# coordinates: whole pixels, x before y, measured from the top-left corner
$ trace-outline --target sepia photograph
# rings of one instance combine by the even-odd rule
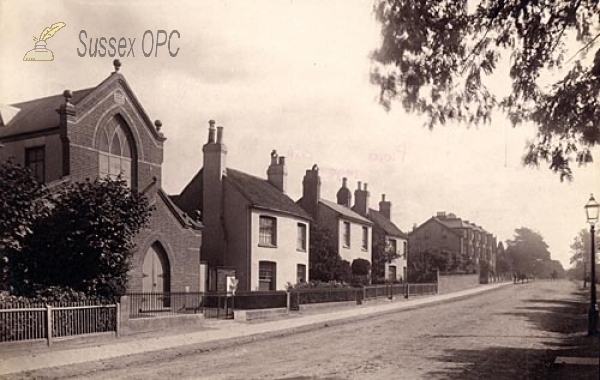
[[[600,206],[600,6],[596,0],[132,0],[0,0],[0,375],[0,379],[62,379],[359,380],[600,379],[600,330],[596,284],[600,282],[600,234],[597,230]]]

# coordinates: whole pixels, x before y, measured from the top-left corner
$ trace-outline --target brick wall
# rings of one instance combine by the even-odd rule
[[[136,247],[134,253],[132,269],[129,284],[130,291],[137,292],[142,292],[142,267],[145,254],[155,242],[160,243],[167,253],[170,267],[171,291],[176,292],[184,292],[188,286],[190,291],[200,291],[200,261],[201,231],[188,228],[184,228],[169,209],[162,197],[158,195],[156,191],[151,191],[147,194],[156,209],[152,215],[149,228],[142,231],[135,237]]]

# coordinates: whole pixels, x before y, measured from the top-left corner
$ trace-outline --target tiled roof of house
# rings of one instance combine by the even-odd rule
[[[322,199],[318,201],[325,206],[331,209],[342,216],[349,219],[356,221],[360,223],[371,225],[372,223],[371,221],[350,209],[346,207],[330,201]]]
[[[42,98],[14,104],[10,105],[20,110],[7,125],[0,125],[0,139],[11,136],[25,133],[29,133],[58,127],[60,120],[59,114],[56,112],[65,101],[64,95],[61,94]],[[89,88],[81,90],[74,91],[71,100],[72,104],[77,104],[95,88]]]
[[[393,222],[386,217],[380,212],[371,208],[369,211],[369,219],[377,226],[384,230],[385,233],[390,236],[406,238],[408,236],[404,232],[399,229]]]
[[[293,215],[307,219],[311,219],[307,212],[293,201],[290,197],[283,193],[269,182],[267,180],[247,174],[237,170],[228,168],[225,180],[233,186],[254,206]],[[201,169],[178,196],[171,196],[175,203],[185,211],[189,213],[195,210],[203,210],[203,169]]]
[[[227,173],[226,180],[230,183],[254,206],[290,214],[307,219],[312,219],[303,208],[298,205],[288,196],[282,192],[268,181],[264,179],[247,174],[240,171],[228,168]]]

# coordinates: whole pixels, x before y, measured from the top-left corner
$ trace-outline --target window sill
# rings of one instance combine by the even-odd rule
[[[361,250],[363,252],[368,252],[368,248],[366,248],[362,247]]]
[[[277,245],[264,244],[260,244],[259,242],[258,246],[260,247],[267,248],[277,248]]]
[[[297,247],[296,251],[301,253],[305,253],[308,251],[305,249],[298,249]]]

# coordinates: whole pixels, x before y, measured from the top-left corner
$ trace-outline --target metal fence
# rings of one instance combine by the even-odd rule
[[[50,304],[22,303],[4,304],[0,305],[0,342],[10,342],[28,340],[45,339],[50,346],[53,338],[107,332],[115,332],[118,336],[119,304],[103,305],[80,302],[81,303],[59,303]]]
[[[403,283],[398,284],[372,285],[364,287],[365,300],[381,298],[388,298],[396,296],[410,296],[433,295],[438,293],[438,284],[434,283],[415,284]]]
[[[159,293],[150,293],[128,293],[129,311],[129,318],[133,319],[144,318],[150,318],[164,316],[171,316],[185,314],[203,314],[205,318],[221,318],[226,319],[233,318],[233,311],[234,301],[232,295],[222,292],[205,293],[203,292],[181,292]]]
[[[362,301],[363,293],[363,289],[349,287],[345,288],[318,288],[296,289],[290,291],[290,310],[299,310],[299,306],[305,304],[309,304],[335,302],[341,302],[356,301],[357,303]]]

